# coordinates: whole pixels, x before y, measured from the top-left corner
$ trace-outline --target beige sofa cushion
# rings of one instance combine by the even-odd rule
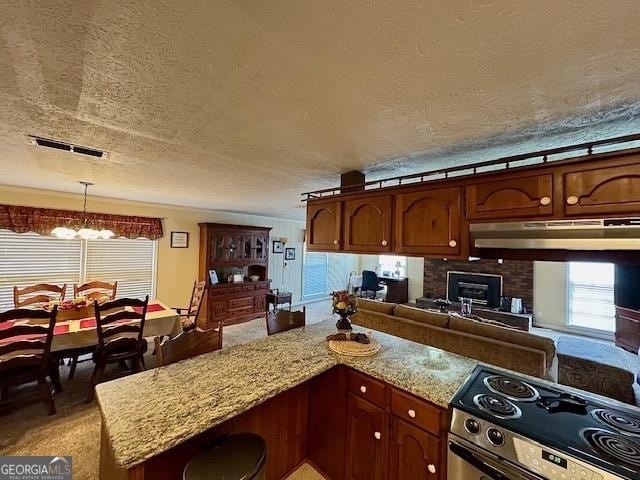
[[[451,316],[449,323],[450,329],[468,333],[479,336],[502,341],[536,349],[545,352],[545,361],[548,369],[550,368],[555,356],[555,345],[552,339],[517,330],[476,321],[458,316]]]
[[[353,324],[442,349],[459,355],[502,367],[507,369],[542,378],[546,375],[545,359],[546,355],[544,351],[458,331],[417,322],[409,319],[362,310],[351,317]]]
[[[396,304],[394,303],[379,302],[362,298],[358,298],[357,301],[359,309],[377,312],[388,315],[392,315]]]
[[[403,305],[399,305],[394,308],[393,316],[409,319],[414,321],[444,328],[448,328],[449,319],[449,315],[445,313],[433,312],[418,308]]]

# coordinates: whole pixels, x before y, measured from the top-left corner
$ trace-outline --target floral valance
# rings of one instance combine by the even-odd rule
[[[38,208],[0,204],[0,229],[6,229],[18,233],[33,232],[44,235],[50,235],[53,228],[61,226],[73,228],[85,220],[83,212],[79,211]],[[86,218],[87,224],[91,225],[91,228],[111,230],[118,237],[123,237],[134,239],[142,237],[155,240],[163,236],[162,220],[159,218],[95,213],[86,212]]]

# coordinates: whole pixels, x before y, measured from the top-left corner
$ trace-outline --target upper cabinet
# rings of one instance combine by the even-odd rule
[[[458,187],[415,191],[396,195],[396,215],[395,252],[399,253],[450,256],[459,256],[462,251],[462,189]]]
[[[310,202],[307,207],[307,228],[306,235],[307,249],[312,251],[315,250],[325,251],[330,250],[340,250],[342,246],[341,228],[342,224],[342,202],[338,201],[314,203]]]
[[[392,232],[392,206],[393,200],[391,195],[382,195],[344,201],[344,250],[359,252],[392,252],[391,236]]]
[[[566,169],[562,175],[563,187],[564,214],[569,216],[578,215],[617,215],[632,214],[637,215],[640,210],[640,164],[635,157],[635,163],[620,164],[608,167],[583,165],[572,169]]]
[[[499,171],[354,192],[309,200],[307,207],[307,248],[312,251],[336,251],[362,253],[386,253],[430,257],[465,258],[469,253],[469,224],[476,222],[556,221],[565,219],[640,216],[640,148],[626,153],[605,153],[520,167]]]
[[[544,174],[498,179],[472,184],[466,186],[466,214],[468,220],[496,219],[500,220],[505,219],[528,217],[540,217],[553,215],[553,177],[551,173]]]

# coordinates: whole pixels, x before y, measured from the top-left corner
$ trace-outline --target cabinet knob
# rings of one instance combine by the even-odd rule
[[[374,435],[375,439],[380,440],[381,438],[381,433],[379,432],[374,432]]]
[[[337,239],[333,241],[334,246],[335,245],[338,245],[339,243],[339,242]]]
[[[381,245],[383,246],[387,246],[388,244],[389,243],[385,240],[382,240]]]
[[[577,196],[569,196],[566,200],[567,204],[570,205],[575,205],[577,204],[579,199],[578,198]]]
[[[429,464],[427,468],[429,472],[433,474],[436,473],[436,468],[434,464]]]
[[[551,204],[551,198],[547,196],[540,198],[540,204],[543,206],[547,206]]]
[[[408,415],[410,418],[414,418],[416,417],[416,413],[415,410],[411,409],[409,410],[408,411]]]
[[[361,387],[360,385],[360,389],[361,393],[366,393],[367,389],[366,386],[362,385]]]
[[[453,248],[457,246],[457,242],[455,240],[452,240],[449,242],[449,246]]]

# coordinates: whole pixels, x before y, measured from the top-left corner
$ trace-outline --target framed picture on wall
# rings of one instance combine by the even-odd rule
[[[189,244],[189,232],[173,231],[172,230],[170,240],[170,248],[188,248]]]
[[[285,251],[285,260],[295,260],[295,248],[286,248]]]
[[[272,252],[275,253],[283,253],[283,245],[281,241],[279,240],[274,240],[273,243]]]

